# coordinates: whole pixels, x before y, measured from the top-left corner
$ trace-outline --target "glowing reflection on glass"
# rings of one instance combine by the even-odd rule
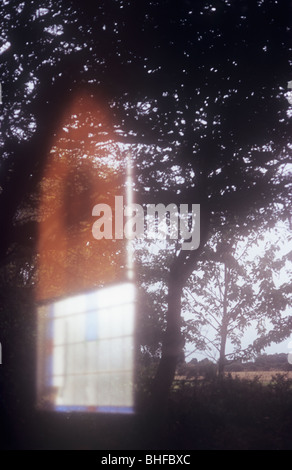
[[[38,313],[38,401],[41,408],[59,411],[91,411],[133,413],[134,329],[135,299],[135,288],[132,283],[126,282],[62,300],[40,307]]]

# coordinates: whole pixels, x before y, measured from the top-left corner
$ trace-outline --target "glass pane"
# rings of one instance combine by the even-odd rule
[[[87,297],[84,295],[65,300],[40,308],[38,329],[39,339],[38,385],[40,398],[38,403],[49,403],[51,409],[55,409],[59,411],[88,411],[119,412],[130,412],[133,406],[133,389],[134,341],[133,337],[134,329],[134,289],[127,283],[91,293]]]

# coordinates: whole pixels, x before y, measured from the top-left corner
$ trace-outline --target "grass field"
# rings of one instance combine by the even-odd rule
[[[237,378],[241,380],[247,380],[252,381],[258,379],[262,383],[266,384],[272,382],[274,377],[282,376],[286,379],[292,380],[292,371],[272,370],[266,371],[262,371],[250,371],[230,372],[226,372],[225,375],[227,378],[230,374],[233,379]],[[192,382],[195,378],[177,375],[175,378],[175,382],[178,383],[183,381]],[[205,378],[202,376],[197,376],[197,380],[202,380]]]
[[[282,375],[288,379],[292,379],[292,371],[287,372],[279,370],[271,370],[269,371],[248,371],[234,372],[230,372],[231,376],[234,378],[238,378],[244,380],[253,380],[257,378],[258,376],[259,381],[263,383],[270,383],[273,379],[273,377],[280,375]],[[229,373],[225,374],[228,375]]]

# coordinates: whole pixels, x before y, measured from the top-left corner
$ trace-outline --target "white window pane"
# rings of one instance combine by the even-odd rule
[[[97,406],[98,402],[98,375],[94,374],[95,375],[90,375],[86,376],[85,383],[85,404],[88,406]]]
[[[110,347],[111,355],[111,369],[114,370],[121,369],[125,369],[124,359],[123,354],[123,344],[124,340],[120,338],[114,340],[113,341],[112,339]]]
[[[130,282],[125,284],[117,285],[101,289],[98,294],[98,304],[99,308],[103,308],[116,305],[120,305],[128,301],[133,302],[135,294],[134,287]]]
[[[70,314],[70,310],[66,307],[68,307],[68,300],[66,299],[63,300],[58,302],[54,304],[54,317],[62,317],[67,315]]]
[[[76,375],[78,376],[74,376],[74,404],[77,405],[87,405],[86,401],[86,397],[84,383],[84,378],[85,377],[81,376]]]
[[[108,333],[108,337],[113,337],[121,335],[121,317],[119,307],[114,307],[108,309],[105,314],[107,317],[107,322],[109,329]]]
[[[66,341],[69,343],[84,341],[85,337],[85,315],[79,315],[81,314],[77,315],[73,315],[72,317],[66,319],[67,330],[66,332],[67,336]]]
[[[85,345],[85,372],[89,373],[91,372],[95,372],[97,369],[98,346],[96,342],[87,342]]]
[[[63,391],[62,404],[67,406],[71,406],[75,404],[74,399],[74,376],[66,376],[64,384]]]
[[[108,309],[104,309],[99,312],[98,319],[98,337],[102,339],[103,338],[107,338],[111,336],[111,328],[112,326],[110,320],[109,313]]]
[[[56,387],[58,390],[58,397],[62,394],[62,390],[64,383],[64,377],[63,375],[53,376],[53,387]]]
[[[65,347],[65,358],[66,370],[65,374],[73,374],[75,371],[75,345],[67,344]]]
[[[126,336],[129,335],[133,335],[134,333],[134,314],[135,310],[134,305],[133,303],[129,303],[122,306],[121,307],[120,312],[121,330],[121,334]]]
[[[75,345],[74,346],[74,374],[83,374],[86,372],[85,367],[85,344],[83,343],[79,343]]]
[[[98,302],[99,298],[98,291],[94,291],[96,292],[89,293],[87,296],[86,301],[86,307],[88,311],[95,311],[99,308],[99,304]]]
[[[65,369],[65,357],[64,352],[65,354],[65,349],[63,346],[59,346],[54,348],[53,353],[53,370],[52,372],[53,376],[58,375],[64,375]]]
[[[97,360],[97,370],[100,371],[108,371],[110,368],[110,342],[108,341],[103,340],[98,343]]]
[[[86,295],[78,295],[80,296],[76,296],[72,297],[59,301],[54,304],[54,317],[66,316],[78,313],[84,312],[86,309]]]
[[[53,339],[54,345],[61,345],[67,342],[66,333],[66,319],[62,318],[57,318],[59,319],[54,320],[53,333]]]
[[[106,373],[102,373],[98,375],[97,395],[98,401],[98,405],[101,406],[107,406],[112,404],[112,400],[110,392],[111,388],[111,375]]]
[[[97,340],[97,339],[99,335],[99,331],[98,324],[99,326],[98,317],[98,311],[90,311],[85,313],[85,340],[88,341],[92,341]]]
[[[113,401],[116,406],[132,406],[133,402],[133,379],[131,373],[118,373],[111,377],[112,385],[112,393]]]
[[[43,396],[49,397],[52,406],[59,406],[58,410],[75,409],[79,407],[92,408],[107,412],[118,411],[119,407],[129,410],[133,405],[133,357],[134,309],[135,293],[133,285],[126,283],[121,285],[104,288],[86,295],[75,296],[44,307],[39,309],[38,330],[38,349],[39,353],[38,364],[38,386]]]
[[[128,337],[124,339],[123,344],[123,349],[124,369],[127,370],[131,370],[133,369],[134,355],[133,357],[134,352],[133,341],[132,337]]]

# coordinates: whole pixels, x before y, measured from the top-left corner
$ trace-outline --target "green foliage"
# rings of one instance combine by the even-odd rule
[[[219,357],[227,363],[227,359],[243,358],[247,359],[270,343],[272,338],[275,342],[279,342],[288,337],[291,332],[289,318],[289,308],[291,304],[291,286],[289,282],[289,264],[286,254],[279,253],[281,244],[283,250],[285,236],[289,239],[289,233],[285,227],[276,230],[269,241],[269,234],[262,230],[243,239],[239,237],[235,238],[235,233],[224,252],[220,243],[220,238],[215,236],[210,244],[208,260],[200,262],[190,278],[185,292],[184,311],[187,318],[185,323],[186,337],[189,342],[193,342],[194,350],[204,352],[210,356],[213,360]],[[252,328],[254,333],[249,345],[242,346],[246,332]],[[284,280],[279,281],[280,273],[285,273]],[[281,239],[275,238],[279,231]],[[227,351],[227,341],[229,346]]]
[[[224,240],[273,227],[276,221],[289,218],[290,184],[287,166],[291,152],[290,109],[284,93],[291,73],[289,44],[290,36],[290,2],[254,1],[204,1],[142,1],[102,0],[98,2],[73,0],[67,2],[47,0],[27,2],[5,1],[2,6],[1,31],[1,66],[3,95],[0,144],[2,150],[0,184],[1,231],[0,236],[0,264],[9,274],[20,273],[20,282],[36,285],[33,276],[38,226],[36,189],[43,176],[43,169],[52,148],[52,140],[62,126],[64,113],[76,92],[85,89],[110,116],[109,123],[88,137],[93,147],[99,138],[126,145],[132,152],[135,165],[135,199],[142,204],[149,202],[201,204],[201,248],[194,253],[187,253],[173,247],[149,262],[143,257],[140,264],[141,303],[139,341],[147,355],[159,356],[166,335],[171,307],[165,298],[171,272],[179,285],[186,286],[186,280],[197,267],[204,270],[204,279],[194,274],[190,288],[204,289],[214,276],[220,276],[219,261],[214,263],[212,246],[207,243],[218,237],[217,254],[221,264],[227,266],[230,288],[225,302],[229,302],[229,336],[236,352],[240,349],[239,338],[251,319],[257,321],[259,336],[256,348],[260,351],[267,343],[284,338],[291,323],[279,317],[287,302],[289,285],[275,291],[272,281],[274,257],[273,249],[259,264],[252,262],[248,273],[224,245]],[[182,326],[188,339],[195,338],[197,348],[203,350],[210,346],[208,338],[199,335],[208,325],[207,317],[200,314],[190,322],[183,323],[177,310],[171,319],[176,331],[167,342],[177,344]],[[261,318],[263,307],[274,328],[268,338]],[[205,308],[213,316],[219,302],[208,296]],[[80,194],[86,196],[86,181],[79,178]],[[156,281],[160,283],[158,293],[151,290]],[[12,325],[18,311],[17,307],[9,319]],[[68,192],[68,198],[76,192],[73,185]],[[258,296],[253,288],[256,275]],[[224,330],[219,324],[218,339]],[[81,138],[76,153],[82,150]]]
[[[179,389],[174,390],[169,401],[169,412],[167,425],[169,430],[167,440],[171,448],[217,450],[292,450],[290,434],[292,430],[291,414],[292,410],[292,383],[284,378],[277,379],[268,387],[255,380],[251,381],[228,378],[224,379],[215,378],[211,381],[196,381],[191,384],[186,383]]]

